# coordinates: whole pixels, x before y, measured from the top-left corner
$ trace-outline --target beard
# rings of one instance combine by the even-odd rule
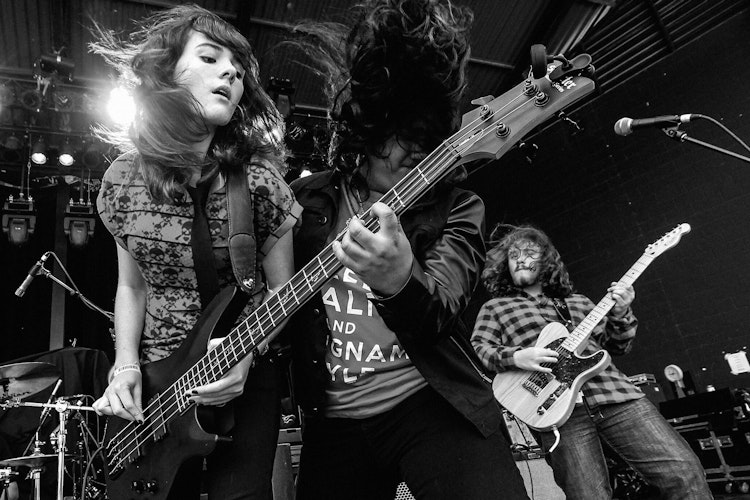
[[[540,272],[538,271],[536,266],[533,265],[529,268],[523,268],[510,274],[513,282],[515,286],[522,288],[534,285],[539,281],[540,276]]]
[[[515,285],[522,288],[536,284],[537,280],[537,276],[530,275],[526,273],[517,274],[513,277],[513,281]]]

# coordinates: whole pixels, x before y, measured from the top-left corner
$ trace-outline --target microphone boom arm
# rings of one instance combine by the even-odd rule
[[[700,140],[689,137],[687,133],[675,127],[662,128],[662,131],[670,138],[682,143],[687,142],[695,144],[724,154],[746,162],[750,163],[750,158]]]
[[[70,295],[78,298],[89,308],[98,312],[111,321],[113,321],[114,316],[113,313],[104,310],[96,305],[88,299],[79,291],[71,287],[56,277],[46,268],[42,267],[39,271],[39,275],[48,278],[62,287],[69,292]]]

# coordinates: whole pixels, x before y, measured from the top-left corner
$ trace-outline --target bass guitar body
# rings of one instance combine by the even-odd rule
[[[602,371],[610,363],[610,356],[606,351],[600,350],[589,356],[581,357],[574,352],[563,351],[555,364],[548,363],[553,373],[546,373],[521,370],[510,370],[496,374],[493,381],[493,390],[496,398],[502,406],[533,429],[544,431],[560,426],[565,422],[573,411],[578,393],[585,382]],[[542,331],[536,343],[536,347],[545,347],[560,352],[559,347],[565,340],[570,332],[561,323],[550,323]]]
[[[179,377],[190,369],[206,352],[208,342],[211,337],[219,337],[230,330],[232,323],[247,302],[247,297],[238,290],[230,288],[223,291],[210,303],[181,347],[167,358],[142,366],[143,390],[144,411],[145,422],[139,425],[114,416],[108,418],[104,442],[109,444],[107,451],[107,495],[110,500],[161,500],[166,498],[171,490],[176,473],[183,462],[194,456],[204,456],[213,451],[220,437],[203,429],[211,425],[212,409],[186,404],[183,412],[178,410],[188,396],[174,393],[170,387]],[[193,387],[183,387],[185,393]]]

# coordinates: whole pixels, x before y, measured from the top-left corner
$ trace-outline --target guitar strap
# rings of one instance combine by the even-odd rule
[[[191,244],[195,270],[201,302],[202,310],[206,307],[219,291],[219,285],[213,257],[212,245],[206,210],[206,204],[211,183],[213,179],[208,179],[203,182],[199,182],[196,187],[186,186],[187,191],[192,199],[194,207],[193,227],[191,233]]]
[[[571,317],[570,312],[564,300],[558,298],[554,298],[552,302],[555,309],[558,315],[564,322],[565,327],[572,332],[575,327]],[[585,398],[583,396],[583,392],[579,390],[576,400],[576,404],[586,404],[588,410],[588,405]]]
[[[570,331],[573,331],[574,326],[569,310],[564,300],[555,297],[552,301],[554,307],[558,315],[564,322],[565,327]]]
[[[256,279],[256,242],[254,230],[254,212],[249,193],[249,186],[246,173],[244,168],[240,169],[234,168],[228,172],[226,189],[227,193],[227,205],[229,224],[228,242],[231,262],[237,283],[244,292],[251,294],[260,280]]]
[[[249,186],[244,168],[240,169],[235,168],[228,171],[226,183],[226,199],[229,223],[228,243],[230,259],[237,283],[243,291],[251,294],[257,282],[255,278],[256,244],[254,233],[254,215],[249,193]],[[214,262],[212,245],[206,211],[206,204],[213,177],[199,184],[194,188],[188,186],[187,190],[194,202],[194,216],[191,243],[199,291],[203,310],[219,292],[218,277]],[[203,422],[219,434],[229,434],[235,423],[232,402],[221,408],[214,408],[210,419]],[[204,419],[210,418],[204,411]]]
[[[252,293],[257,283],[255,274],[256,254],[256,244],[254,232],[254,214],[249,194],[249,186],[244,169],[230,169],[227,175],[226,190],[226,199],[229,223],[228,245],[230,254],[230,259],[238,286],[247,293]],[[193,229],[191,235],[191,244],[202,307],[206,307],[220,290],[214,262],[212,244],[206,211],[206,204],[213,177],[198,184],[195,188],[188,186],[187,190],[194,203]]]

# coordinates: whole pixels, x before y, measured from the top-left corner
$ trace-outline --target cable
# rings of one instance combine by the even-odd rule
[[[748,151],[750,151],[750,147],[735,134],[724,125],[718,121],[711,117],[705,115],[697,114],[692,114],[693,118],[698,118],[707,120],[718,126],[723,130],[731,137],[741,145]]]
[[[114,322],[114,313],[104,310],[96,305],[83,295],[64,265],[54,252],[50,251],[49,254],[54,257],[55,260],[64,273],[67,280],[70,284],[72,289],[71,293],[79,298],[88,308],[100,313],[106,317],[112,322]]]

